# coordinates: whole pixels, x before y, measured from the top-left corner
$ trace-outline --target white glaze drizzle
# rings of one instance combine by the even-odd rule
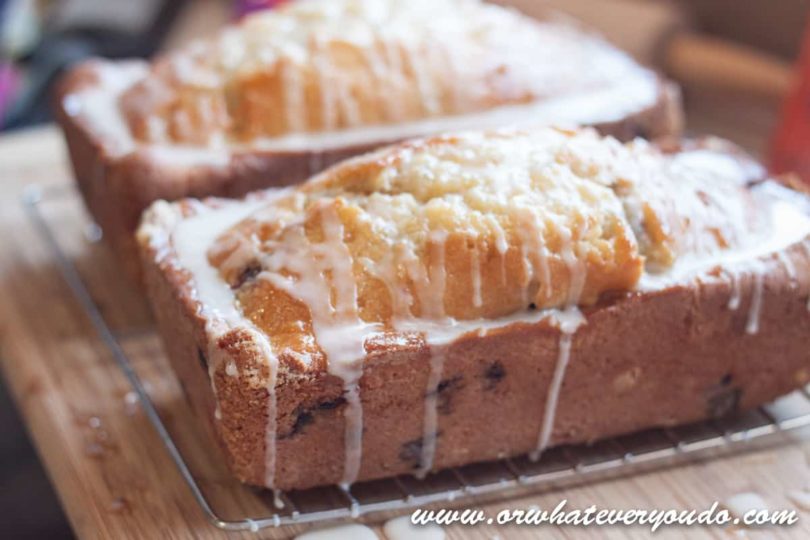
[[[404,515],[390,520],[385,523],[383,529],[386,540],[444,540],[446,536],[443,529],[438,525],[434,524],[422,525],[414,525],[411,521],[410,515]]]
[[[362,120],[358,104],[352,93],[352,89],[346,81],[346,76],[341,79],[336,79],[335,90],[337,94],[337,102],[343,118],[349,129],[362,125]]]
[[[521,283],[521,298],[523,306],[528,305],[529,301],[528,295],[529,293],[529,285],[531,284],[533,277],[533,266],[529,258],[527,242],[521,242],[520,248],[520,252],[523,269],[523,280]]]
[[[216,269],[209,264],[206,250],[220,234],[243,219],[261,205],[266,204],[271,197],[267,197],[263,200],[225,206],[225,208],[212,210],[202,205],[197,206],[197,215],[183,219],[172,206],[164,202],[156,203],[147,212],[147,216],[138,234],[147,236],[150,243],[157,252],[157,260],[169,260],[169,246],[173,246],[177,266],[193,274],[192,290],[191,294],[205,320],[209,343],[208,357],[210,382],[215,396],[217,392],[214,374],[221,362],[226,362],[226,373],[232,374],[236,368],[231,357],[217,346],[218,339],[230,331],[240,327],[246,329],[267,363],[268,377],[265,384],[268,392],[267,407],[267,424],[265,436],[265,483],[269,488],[274,485],[276,453],[276,395],[275,388],[278,370],[278,360],[266,336],[238,311],[230,287],[220,279]],[[214,418],[222,418],[218,404]],[[278,196],[285,191],[279,190]]]
[[[318,132],[295,132],[275,137],[258,137],[245,144],[229,139],[217,146],[191,146],[164,140],[155,145],[135,141],[119,107],[120,95],[143,78],[147,71],[144,64],[105,64],[99,67],[100,80],[97,85],[65,96],[63,106],[70,116],[81,116],[93,132],[106,144],[111,155],[122,156],[141,146],[165,163],[228,165],[230,153],[249,151],[304,151],[323,150],[396,140],[445,131],[490,128],[507,125],[532,126],[542,124],[573,125],[603,123],[618,120],[630,113],[647,107],[658,99],[659,83],[655,75],[632,65],[632,61],[620,51],[593,49],[606,57],[606,64],[614,65],[623,73],[609,84],[577,93],[566,93],[528,104],[506,105],[464,115],[448,115],[403,122],[401,113],[392,112],[392,122],[337,130],[337,88],[343,84],[337,78],[328,56],[328,50],[322,38],[313,37],[311,61],[320,78],[319,83],[323,130]],[[383,47],[391,79],[400,81],[402,72],[400,52],[389,39]],[[399,104],[394,90],[391,99],[396,111]],[[424,93],[430,95],[426,87]]]
[[[766,227],[768,234],[766,238],[758,242],[752,242],[738,249],[724,251],[695,257],[687,255],[680,256],[672,267],[665,272],[655,273],[645,272],[636,287],[637,291],[654,291],[669,287],[687,283],[710,268],[722,267],[729,273],[737,273],[739,278],[741,273],[750,271],[760,258],[770,257],[796,243],[803,242],[810,233],[810,217],[803,213],[798,206],[790,202],[791,193],[785,188],[781,188],[770,182],[766,193],[753,192],[763,206],[768,206],[767,217],[769,221]]]
[[[535,450],[529,455],[532,460],[538,460],[543,451],[548,447],[553,429],[556,413],[557,406],[559,399],[559,394],[570,357],[570,351],[573,333],[571,332],[563,332],[561,329],[558,345],[558,355],[554,371],[547,394],[543,418],[537,444]]]
[[[359,260],[367,272],[384,283],[390,294],[393,319],[397,320],[409,318],[411,305],[413,304],[413,299],[408,289],[404,284],[400,282],[397,272],[397,267],[395,254],[402,251],[402,245],[392,245],[387,251],[378,263],[365,258]]]
[[[726,269],[725,272],[730,281],[731,289],[727,306],[729,310],[735,311],[739,308],[741,301],[741,277],[737,271]]]
[[[344,241],[343,225],[333,205],[323,204],[319,209],[324,239],[323,244],[309,244],[314,258],[301,257],[299,249],[309,243],[302,224],[288,229],[292,242],[280,242],[271,253],[265,255],[262,260],[263,271],[258,277],[269,281],[276,287],[297,298],[309,307],[317,342],[326,355],[328,372],[343,379],[346,404],[344,411],[345,427],[345,461],[341,486],[347,488],[357,479],[362,461],[362,406],[359,383],[362,376],[365,338],[381,329],[380,325],[366,322],[359,317],[357,302],[357,288],[353,270],[353,258]],[[326,272],[331,273],[331,281],[335,291],[334,306],[330,301],[332,289],[326,279]],[[281,273],[286,270],[296,274],[298,278],[292,278]]]
[[[397,86],[403,85],[402,63],[400,51],[393,41],[389,40],[383,40],[383,54],[386,63],[389,67],[388,75],[392,81],[396,81]],[[392,94],[392,98],[387,101],[390,107],[389,112],[390,117],[393,121],[397,121],[403,118],[402,110],[399,93],[397,88]]]
[[[762,259],[771,259],[794,244],[799,243],[806,245],[806,239],[810,231],[810,219],[802,210],[801,202],[794,205],[796,195],[788,189],[780,186],[774,182],[768,182],[752,192],[760,204],[767,207],[765,230],[768,236],[757,242],[751,242],[743,248],[713,254],[697,258],[683,255],[668,272],[656,274],[645,273],[636,287],[637,291],[653,291],[688,282],[709,268],[721,266],[732,281],[732,291],[728,306],[733,309],[739,308],[743,276],[747,274],[753,282],[751,297],[746,321],[745,332],[752,335],[759,332],[762,307],[764,302],[766,262]]]
[[[541,267],[542,276],[545,286],[545,298],[550,300],[553,290],[553,286],[551,280],[550,268],[548,260],[548,252],[546,246],[542,244],[542,237],[538,236],[537,240],[538,246],[535,255]]]
[[[302,78],[302,74],[298,66],[296,66],[292,57],[287,57],[282,64],[283,85],[285,94],[285,108],[287,123],[290,130],[297,132],[306,131],[307,127],[306,109],[304,90]]]
[[[443,42],[439,44],[441,54],[442,54],[445,60],[445,68],[447,72],[447,76],[446,80],[453,81],[461,80],[461,71],[459,67],[457,59],[452,47],[447,43]],[[450,84],[450,101],[452,104],[450,111],[456,113],[465,110],[465,106],[461,90],[458,84]]]
[[[542,240],[544,230],[536,214],[527,208],[523,208],[520,217],[519,233],[520,237],[520,246],[524,275],[521,285],[522,303],[527,307],[529,303],[530,285],[536,278],[538,281],[538,296],[544,289],[546,298],[550,298],[553,289],[550,282],[550,270],[546,250]]]
[[[271,488],[275,485],[275,477],[277,453],[276,449],[277,413],[277,400],[275,388],[277,382],[278,372],[278,359],[273,352],[268,339],[261,332],[257,332],[263,336],[257,340],[262,350],[263,356],[268,361],[269,375],[266,386],[268,393],[267,408],[266,412],[267,416],[267,421],[265,431],[265,485]]]
[[[238,370],[234,361],[228,361],[226,364],[226,370],[225,368],[226,375],[230,376],[231,377],[237,377],[239,374]]]
[[[768,510],[769,507],[760,494],[753,492],[741,492],[733,495],[724,500],[723,504],[731,513],[735,517],[740,519],[752,510]]]
[[[273,504],[276,509],[281,509],[285,508],[285,505],[282,496],[281,490],[273,489]]]
[[[432,469],[436,450],[438,415],[437,407],[438,403],[438,388],[442,377],[445,359],[445,346],[430,346],[430,369],[424,403],[424,414],[421,453],[419,467],[415,473],[417,477],[424,478],[427,474]]]
[[[579,261],[575,253],[574,240],[572,231],[564,227],[559,227],[560,233],[563,241],[562,258],[569,272],[570,281],[566,302],[566,306],[556,321],[560,332],[557,361],[547,393],[544,414],[535,450],[530,454],[530,459],[537,460],[550,443],[555,421],[560,392],[570,358],[570,353],[573,337],[580,326],[587,322],[578,307],[587,276],[587,269],[584,261]]]
[[[784,268],[791,282],[791,284],[795,284],[797,277],[797,272],[792,260],[788,252],[784,251],[777,252],[777,257]]]
[[[429,266],[429,272],[428,281],[429,285],[424,298],[420,298],[420,302],[424,299],[421,305],[422,316],[429,319],[440,320],[446,318],[444,303],[447,276],[445,259],[446,255],[446,243],[448,234],[444,231],[432,231],[430,235],[430,250],[431,254]]]
[[[431,76],[421,54],[407,46],[403,48],[407,62],[411,69],[414,75],[422,106],[427,116],[434,116],[440,111],[438,100]]]
[[[367,64],[369,65],[374,82],[377,88],[374,95],[379,95],[386,115],[390,117],[390,113],[392,109],[392,102],[397,99],[393,92],[387,91],[380,91],[382,87],[381,83],[385,82],[388,76],[385,61],[379,50],[380,44],[380,39],[375,39],[373,43],[368,47],[362,50],[362,54]]]
[[[377,535],[369,527],[359,524],[346,524],[329,528],[313,530],[302,534],[295,537],[295,540],[344,540],[348,539],[355,540],[378,540]]]
[[[483,303],[482,298],[482,277],[480,261],[480,254],[477,237],[475,238],[473,246],[470,251],[471,265],[470,271],[471,273],[472,295],[472,302],[474,307],[481,307]]]
[[[491,216],[488,216],[488,222],[495,238],[495,246],[500,258],[500,281],[501,285],[506,285],[506,255],[509,249],[509,244],[507,240],[505,231],[499,221],[495,218]]]
[[[422,439],[420,463],[416,475],[423,478],[432,468],[437,444],[438,418],[438,388],[443,374],[446,351],[446,347],[442,345],[430,345],[429,350],[429,357],[430,368],[424,402],[423,434]],[[447,233],[443,231],[433,231],[430,235],[430,251],[429,274],[430,287],[429,304],[421,303],[423,316],[439,321],[447,318],[444,307],[444,299],[446,288],[446,249]]]
[[[314,50],[313,59],[316,70],[320,77],[319,86],[321,102],[321,119],[324,130],[328,131],[333,130],[337,123],[335,102],[336,98],[333,91],[334,87],[337,83],[334,79],[329,59],[327,57],[328,52],[326,46],[320,38],[314,37]],[[312,146],[311,149],[318,149],[318,146]]]
[[[344,392],[347,402],[344,416],[346,420],[345,447],[345,461],[342,485],[345,489],[357,479],[362,461],[362,430],[363,422],[359,383],[362,376],[363,362],[365,355],[364,338],[360,337],[360,349],[353,351],[352,356],[336,357],[332,356],[332,351],[327,352],[329,371],[344,379]],[[332,284],[336,291],[336,314],[338,318],[350,320],[352,325],[363,334],[367,332],[369,325],[360,319],[357,301],[357,286],[353,271],[353,259],[350,251],[344,241],[344,227],[333,205],[324,205],[321,214],[323,231],[328,247],[326,253],[332,273]]]
[[[764,292],[764,276],[765,270],[764,265],[760,260],[752,262],[753,267],[751,273],[754,283],[750,305],[746,325],[746,333],[753,336],[759,332]]]

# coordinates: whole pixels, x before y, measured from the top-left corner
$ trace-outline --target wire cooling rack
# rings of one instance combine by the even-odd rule
[[[476,505],[482,501],[573,485],[730,453],[752,447],[754,442],[768,444],[783,440],[788,431],[810,425],[810,394],[807,387],[766,406],[731,418],[668,429],[657,429],[608,440],[589,446],[568,446],[549,449],[536,463],[523,456],[445,470],[420,480],[410,476],[357,484],[347,491],[332,487],[277,494],[240,485],[226,472],[211,473],[197,458],[191,460],[181,449],[199,441],[187,442],[188,433],[176,434],[161,416],[132,360],[132,341],[157,341],[155,328],[113,329],[91,292],[91,284],[77,267],[75,253],[85,251],[100,240],[100,232],[86,217],[76,192],[69,188],[40,189],[33,185],[24,195],[23,201],[27,214],[50,249],[61,274],[138,398],[143,410],[202,510],[212,524],[222,530],[253,531],[268,527],[342,520],[383,513],[401,512],[415,507],[475,499]],[[204,444],[210,444],[212,457],[219,452],[210,437]],[[73,230],[73,237],[66,241],[64,232]],[[161,371],[160,378],[172,377],[171,372]],[[236,513],[232,503],[240,500]],[[189,425],[197,421],[189,417]]]

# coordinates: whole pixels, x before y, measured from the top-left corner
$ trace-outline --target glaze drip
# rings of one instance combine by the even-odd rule
[[[370,324],[360,319],[357,301],[357,288],[353,267],[353,258],[344,241],[344,227],[333,205],[324,204],[317,208],[322,227],[323,243],[310,245],[311,258],[301,257],[296,249],[309,243],[303,225],[289,228],[286,234],[291,235],[291,250],[278,249],[263,258],[263,271],[259,276],[302,301],[309,307],[319,344],[329,360],[327,366],[330,373],[341,378],[344,383],[344,394],[347,404],[344,415],[345,423],[345,461],[342,485],[347,486],[353,483],[359,474],[362,458],[362,405],[360,391],[366,337],[379,330],[379,325]],[[297,280],[284,275],[288,271],[296,272]]]
[[[586,265],[574,252],[572,233],[566,229],[562,233],[563,239],[563,258],[571,276],[565,309],[556,319],[560,334],[558,345],[558,357],[547,394],[544,413],[536,448],[530,455],[530,459],[537,460],[549,445],[553,431],[560,394],[565,375],[569,362],[573,337],[580,326],[587,322],[578,307],[585,282],[586,272]]]
[[[764,279],[765,269],[764,264],[760,261],[754,261],[751,273],[754,283],[746,326],[746,333],[752,335],[759,333],[764,291]]]
[[[735,311],[739,308],[741,301],[741,295],[742,297],[740,276],[737,271],[729,270],[725,270],[731,284],[731,291],[727,305],[729,310]]]

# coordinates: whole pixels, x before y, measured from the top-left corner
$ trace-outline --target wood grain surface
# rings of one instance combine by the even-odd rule
[[[37,184],[46,188],[69,189],[71,179],[62,142],[54,128],[47,127],[0,138],[0,366],[76,534],[84,538],[209,538],[232,537],[289,538],[306,527],[226,534],[208,524],[142,410],[132,400],[129,385],[62,280],[51,253],[25,215],[20,199],[28,185]],[[702,509],[742,491],[758,492],[772,508],[795,508],[786,493],[810,483],[804,434],[794,434],[782,444],[759,451],[481,506],[492,516],[501,508],[552,507],[565,498],[571,507]],[[102,245],[85,242],[80,231],[87,219],[74,208],[57,207],[48,210],[80,271],[91,281],[91,294],[122,341],[167,424],[179,434],[194,429],[180,389],[163,356],[160,344],[150,333],[150,315],[138,292],[127,285]],[[448,538],[648,538],[646,527],[589,529],[565,528],[495,527],[447,527]],[[800,523],[789,528],[752,529],[743,532],[749,538],[810,538],[810,514],[800,512]],[[230,480],[209,451],[193,447],[184,449],[193,465],[212,469],[205,482],[227,486]],[[738,529],[696,528],[659,531],[657,538],[732,538],[741,535]],[[252,503],[236,494],[227,503],[241,508]],[[761,148],[762,139],[752,139],[747,131],[748,147]],[[371,523],[382,537],[381,526]],[[723,131],[735,132],[727,123]]]

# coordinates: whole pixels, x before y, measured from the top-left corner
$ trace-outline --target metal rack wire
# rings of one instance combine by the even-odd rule
[[[87,284],[62,245],[54,227],[43,208],[43,202],[55,200],[80,205],[74,190],[65,188],[45,190],[32,186],[23,196],[23,204],[30,219],[50,249],[61,274],[140,401],[144,413],[158,434],[193,496],[210,522],[220,529],[234,531],[255,531],[268,527],[342,520],[384,512],[397,512],[441,502],[448,503],[475,499],[476,502],[593,481],[729,453],[751,447],[753,442],[771,443],[783,439],[786,432],[810,425],[810,394],[806,388],[772,404],[733,418],[668,429],[657,429],[600,442],[591,446],[575,446],[554,448],[545,453],[540,461],[534,462],[525,457],[513,458],[445,470],[421,480],[408,476],[357,484],[348,492],[333,486],[298,492],[272,494],[241,487],[264,503],[264,511],[255,515],[225,519],[212,502],[211,498],[184,457],[128,357],[122,344],[128,337],[112,330],[90,293]],[[91,228],[84,241],[95,242],[101,237]]]

